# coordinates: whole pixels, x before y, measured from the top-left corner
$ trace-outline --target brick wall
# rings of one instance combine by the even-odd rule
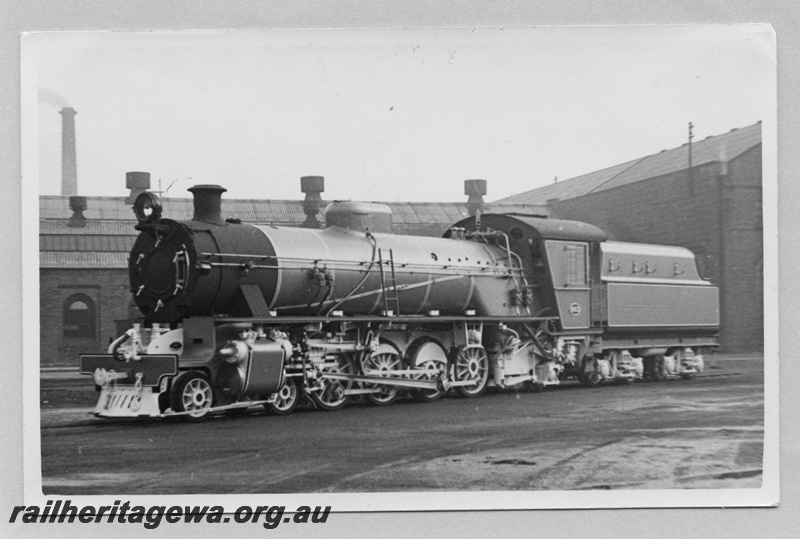
[[[763,348],[763,292],[761,285],[763,239],[761,227],[761,147],[757,146],[723,167],[717,162],[693,168],[691,178],[686,170],[563,201],[549,201],[554,217],[585,221],[605,229],[610,240],[685,246],[696,254],[702,275],[721,288],[721,341],[724,350],[735,352]]]
[[[83,353],[105,351],[111,339],[116,337],[115,320],[128,318],[131,299],[127,270],[58,269],[40,269],[40,360],[42,366],[78,366],[78,354]],[[77,294],[87,297],[94,303],[96,324],[93,338],[82,338],[65,335],[64,326],[64,307],[68,299]]]
[[[763,327],[764,323],[763,298],[763,227],[761,159],[761,148],[757,147],[743,154],[728,164],[725,180],[725,282],[726,292],[723,299],[723,307],[732,323],[726,335],[731,347],[744,350],[763,347]]]

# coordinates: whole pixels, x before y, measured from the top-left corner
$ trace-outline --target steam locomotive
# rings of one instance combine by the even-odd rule
[[[326,207],[324,229],[252,225],[221,217],[221,186],[200,184],[189,189],[194,195],[194,218],[181,222],[162,217],[162,203],[154,193],[142,192],[133,204],[139,233],[129,257],[130,289],[144,319],[111,343],[106,354],[81,355],[81,372],[92,376],[100,395],[94,414],[100,417],[178,416],[197,422],[218,411],[237,413],[258,404],[279,415],[290,414],[304,398],[323,410],[337,410],[356,397],[384,407],[405,393],[420,401],[435,401],[451,390],[467,398],[479,396],[487,387],[523,386],[534,391],[573,377],[586,386],[643,379],[659,382],[669,377],[691,378],[703,370],[703,356],[718,345],[718,289],[699,276],[693,254],[685,248],[608,241],[605,232],[587,223],[516,214],[477,214],[454,224],[442,238],[393,236],[390,208],[376,203],[336,202]]]

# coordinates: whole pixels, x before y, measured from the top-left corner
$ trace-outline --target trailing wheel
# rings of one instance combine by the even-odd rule
[[[381,350],[363,360],[362,371],[365,375],[387,377],[392,375],[392,371],[397,371],[402,369],[400,354],[395,351]],[[391,386],[379,384],[365,384],[365,387],[377,389],[377,392],[366,395],[366,399],[373,404],[379,406],[387,406],[395,401],[399,393],[397,388]],[[389,348],[382,345],[382,349]]]
[[[205,374],[198,371],[187,371],[178,376],[173,383],[170,396],[171,408],[176,413],[189,412],[181,417],[191,422],[199,422],[206,419],[213,404],[213,392],[209,381]]]
[[[436,380],[442,369],[442,363],[435,361],[425,361],[416,368],[422,372],[414,377],[423,380]],[[442,398],[444,391],[437,387],[436,389],[419,389],[411,390],[410,394],[413,399],[420,402],[433,402]]]
[[[293,412],[300,400],[300,395],[295,377],[285,377],[283,385],[276,391],[274,401],[264,404],[265,409],[277,415],[287,415]]]
[[[475,346],[473,347],[461,347],[457,354],[454,364],[454,377],[457,382],[467,381],[471,382],[470,384],[456,386],[457,392],[463,396],[469,398],[478,396],[483,392],[487,384],[489,367],[488,357],[483,347]]]
[[[352,381],[325,379],[320,380],[321,390],[309,392],[311,399],[316,406],[321,409],[327,411],[333,411],[342,408],[348,402],[348,397],[344,392],[352,387]],[[337,360],[335,365],[325,367],[322,372],[353,375],[353,365],[349,357],[345,355],[340,355]]]

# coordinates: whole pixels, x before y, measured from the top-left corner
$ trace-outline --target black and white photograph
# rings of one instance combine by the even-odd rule
[[[21,39],[22,190],[24,343],[25,504],[36,505],[71,497],[102,506],[128,496],[149,504],[183,500],[232,512],[256,496],[266,509],[272,499],[309,506],[308,516],[323,523],[331,506],[343,512],[769,506],[779,503],[778,419],[777,70],[775,33],[769,24],[701,25],[111,32],[30,32]]]

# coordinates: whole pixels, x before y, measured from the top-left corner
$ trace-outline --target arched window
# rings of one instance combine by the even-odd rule
[[[64,304],[64,337],[71,338],[95,338],[96,334],[96,310],[94,301],[85,294],[73,294],[67,298]]]

